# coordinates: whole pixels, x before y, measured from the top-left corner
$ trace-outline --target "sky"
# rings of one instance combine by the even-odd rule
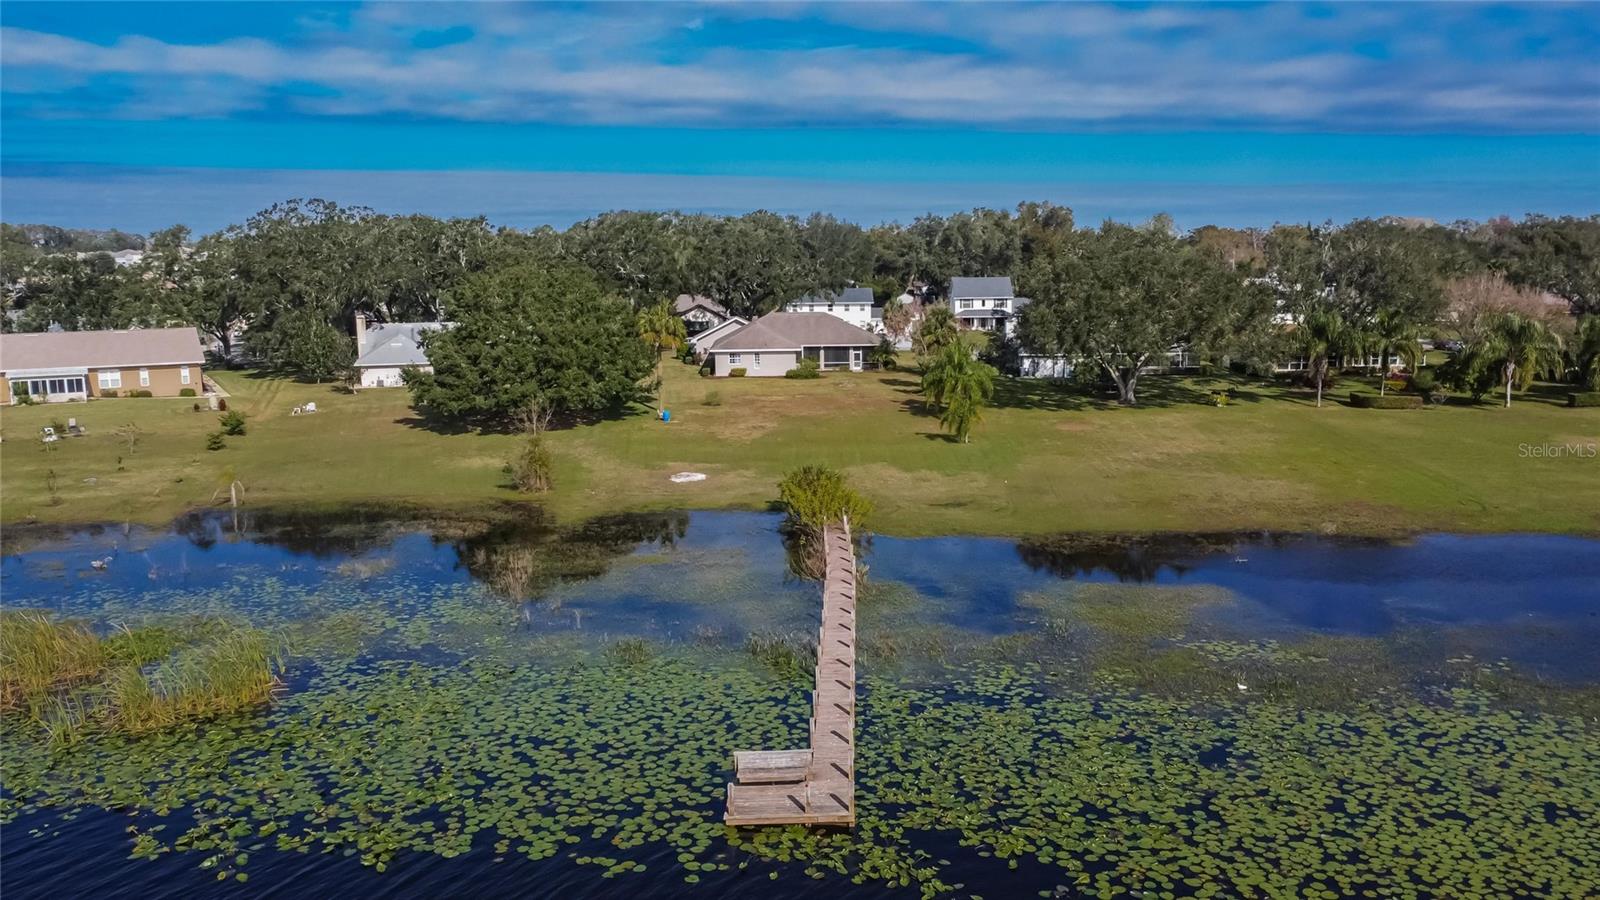
[[[488,217],[499,225],[564,225],[608,209],[668,207],[722,213],[826,210],[865,224],[1031,199],[1073,206],[1080,221],[1139,220],[1166,211],[1185,227],[1399,215],[1438,219],[1600,213],[1600,4],[1340,3],[1336,4],[684,3],[4,3],[0,8],[0,218],[148,231],[178,222],[206,232],[288,197],[316,196],[387,211]]]

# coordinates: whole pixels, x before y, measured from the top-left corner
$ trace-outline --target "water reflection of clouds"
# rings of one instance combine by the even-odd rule
[[[534,520],[470,535],[435,535],[415,523],[373,520],[331,525],[321,534],[311,521],[236,535],[221,517],[191,517],[170,530],[87,528],[38,541],[0,561],[7,605],[73,608],[75,599],[94,592],[235,591],[266,581],[309,591],[351,590],[368,595],[510,579],[515,597],[550,609],[547,626],[691,637],[700,632],[808,631],[814,613],[815,585],[790,576],[777,515],[748,512],[698,512],[619,517],[560,532]],[[1403,542],[1294,536],[1207,536],[1077,537],[1024,541],[982,537],[900,538],[873,536],[862,557],[874,581],[903,583],[919,594],[912,608],[894,614],[989,635],[1031,627],[1018,598],[1068,582],[1216,586],[1237,599],[1201,614],[1242,634],[1287,635],[1303,631],[1377,636],[1415,628],[1499,629],[1501,652],[1537,656],[1542,642],[1523,638],[1544,629],[1592,646],[1600,637],[1600,540],[1540,535],[1430,535]],[[89,568],[92,559],[110,559],[103,571]]]

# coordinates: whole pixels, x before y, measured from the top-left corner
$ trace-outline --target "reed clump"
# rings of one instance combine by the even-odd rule
[[[82,621],[57,619],[41,611],[0,612],[0,713],[25,719],[42,728],[51,743],[73,740],[92,728],[138,733],[167,728],[183,722],[239,712],[268,702],[281,684],[276,673],[282,669],[282,653],[266,632],[212,618],[134,628],[122,626],[103,638]]]
[[[777,677],[784,679],[809,677],[816,666],[815,643],[798,634],[754,633],[745,638],[744,651]]]
[[[0,611],[0,712],[24,711],[36,719],[43,714],[52,697],[96,678],[104,670],[107,658],[104,644],[85,623],[69,620],[56,620],[41,610]]]

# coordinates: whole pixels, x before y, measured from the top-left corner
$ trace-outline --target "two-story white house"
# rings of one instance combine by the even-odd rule
[[[951,278],[950,301],[951,309],[961,327],[998,333],[1004,336],[1013,334],[1016,327],[1016,317],[1022,307],[1028,303],[1028,299],[1016,296],[1010,278],[1005,276],[959,277]]]
[[[796,313],[805,312],[828,313],[850,324],[873,333],[882,332],[881,310],[875,319],[874,314],[874,296],[871,288],[851,287],[838,292],[824,291],[804,296],[788,302],[783,311]]]

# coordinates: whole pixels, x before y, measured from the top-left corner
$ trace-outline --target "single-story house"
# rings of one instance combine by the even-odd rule
[[[816,359],[823,369],[849,369],[856,372],[863,368],[867,352],[879,342],[879,337],[826,312],[774,312],[757,319],[716,342],[709,352],[713,376],[729,376],[733,369],[741,369],[749,376],[781,376],[797,366],[802,358]]]
[[[22,394],[41,402],[61,402],[103,396],[109,392],[149,391],[152,396],[176,397],[186,390],[202,393],[204,355],[196,328],[187,327],[122,330],[0,334],[0,402],[14,404]]]
[[[431,372],[431,365],[424,351],[422,340],[424,334],[449,327],[449,323],[435,322],[387,323],[369,326],[364,315],[358,314],[355,321],[357,359],[354,364],[360,375],[360,387],[367,388],[403,386],[402,370],[410,368]]]
[[[981,277],[955,277],[951,278],[950,301],[951,309],[961,327],[998,333],[1002,335],[1012,334],[1016,326],[1016,318],[1022,307],[1031,302],[1026,298],[1015,296],[1011,278],[1004,276],[985,276]]]
[[[673,306],[674,315],[683,320],[686,334],[692,338],[706,331],[724,324],[733,317],[723,305],[713,299],[697,295],[681,294],[675,299]]]
[[[804,296],[786,303],[785,311],[793,313],[818,312],[831,314],[859,328],[871,331],[874,326],[873,308],[874,296],[871,288],[851,287],[838,292],[824,291]],[[877,321],[881,328],[881,307]]]
[[[689,336],[687,342],[691,350],[696,354],[703,354],[709,352],[712,347],[723,338],[735,332],[745,325],[749,324],[748,320],[738,316],[733,316],[718,324]]]

